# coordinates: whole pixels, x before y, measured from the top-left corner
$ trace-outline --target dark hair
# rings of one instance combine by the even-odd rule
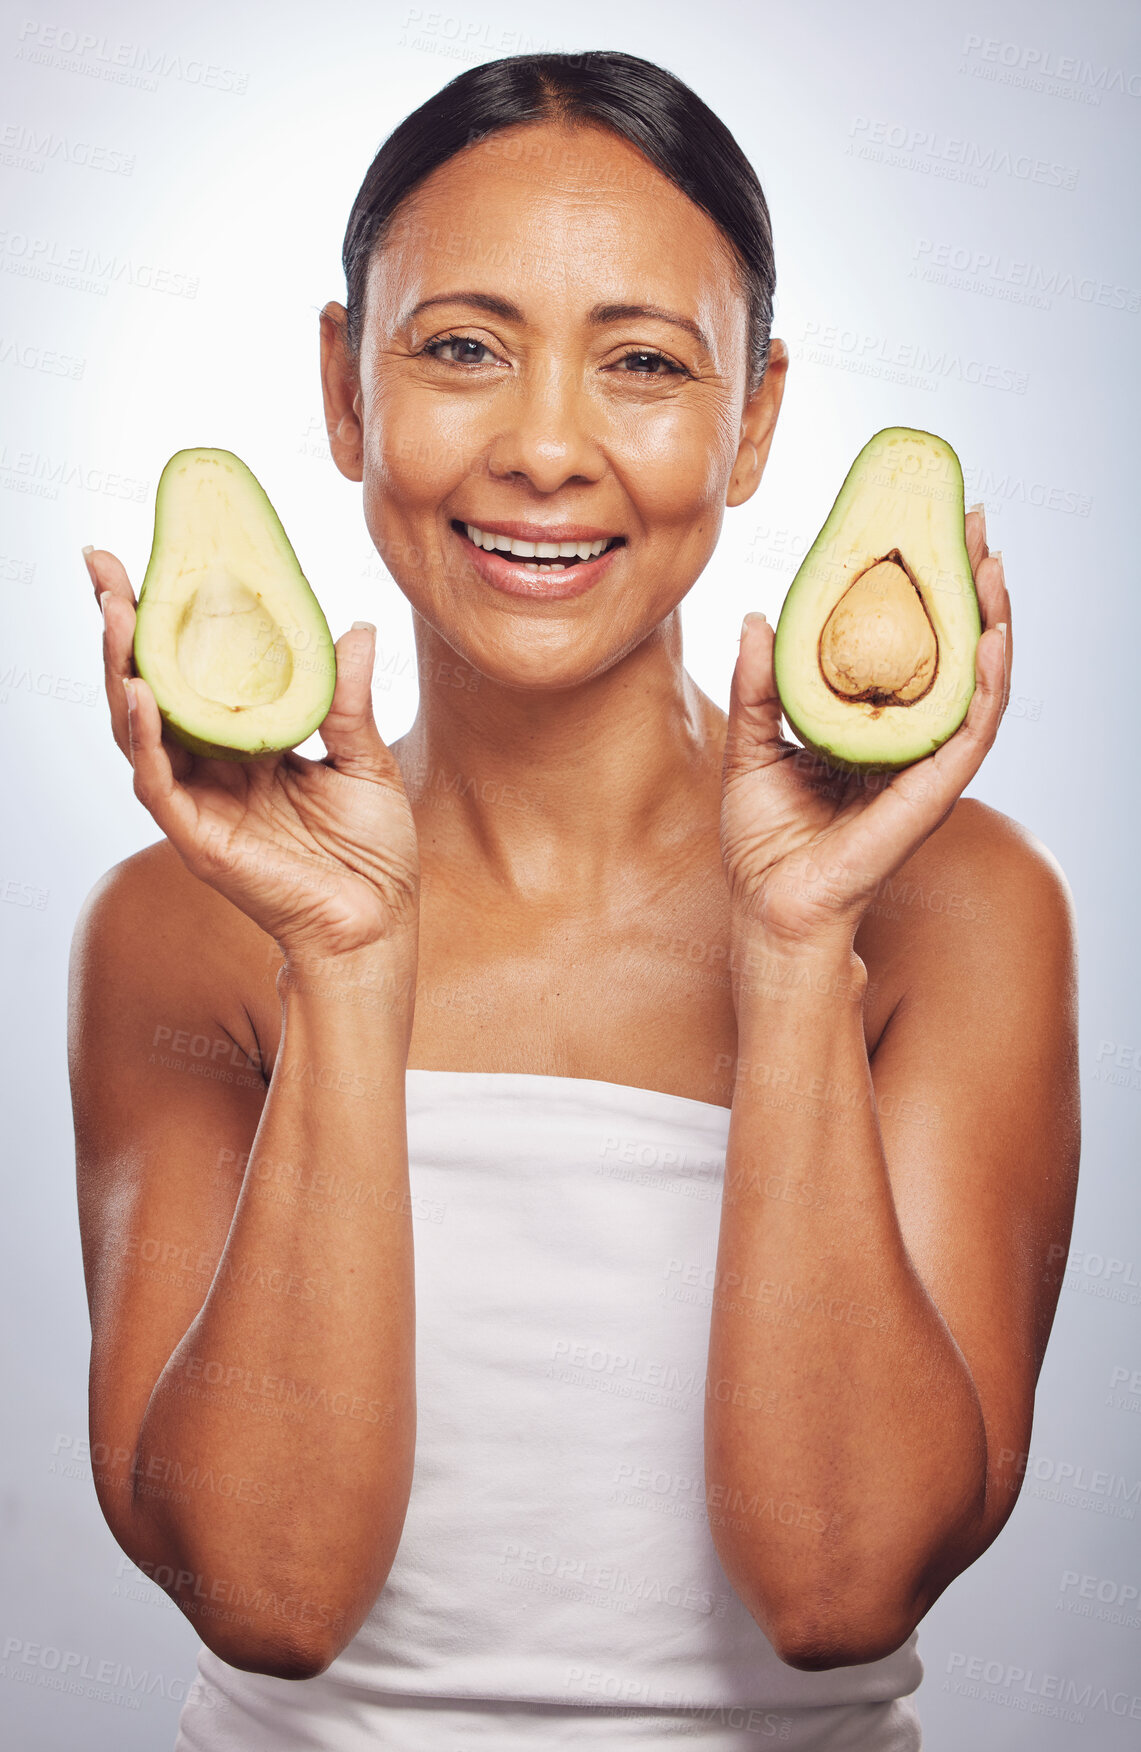
[[[549,120],[602,127],[627,140],[718,225],[737,257],[748,309],[748,391],[758,386],[767,368],[775,275],[770,219],[766,200],[754,170],[727,127],[694,92],[673,74],[646,60],[621,52],[513,55],[465,70],[404,119],[382,143],[358,192],[346,230],[342,256],[347,285],[347,341],[354,355],[359,349],[368,267],[374,248],[384,237],[399,205],[432,171],[478,140],[506,128]]]

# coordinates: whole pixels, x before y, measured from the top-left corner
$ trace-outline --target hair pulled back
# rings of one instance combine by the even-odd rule
[[[669,71],[641,58],[613,50],[571,54],[531,54],[506,57],[465,70],[404,119],[382,143],[363,180],[348,221],[342,255],[347,287],[347,341],[354,355],[359,351],[369,263],[375,248],[382,243],[400,204],[433,171],[470,145],[504,129],[548,121],[603,128],[626,140],[717,224],[736,256],[748,312],[748,394],[758,386],[767,368],[775,283],[775,267],[768,207],[758,177],[728,128],[688,86]]]

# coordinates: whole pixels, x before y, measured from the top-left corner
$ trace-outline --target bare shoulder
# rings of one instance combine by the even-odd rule
[[[1068,883],[1055,855],[1028,829],[998,810],[973,799],[963,799],[898,872],[880,883],[862,929],[861,949],[877,959],[919,958],[929,971],[932,959],[950,955],[961,969],[972,952],[990,959],[1033,947],[1038,954],[1052,948],[1064,957],[1072,952],[1074,929],[1073,903]]]
[[[265,934],[212,888],[193,877],[165,839],[119,862],[102,876],[86,897],[73,936],[69,986],[68,1057],[75,1133],[78,1213],[97,1364],[111,1369],[136,1340],[127,1329],[137,1315],[140,1347],[168,1347],[148,1358],[147,1392],[209,1286],[199,1273],[166,1275],[152,1283],[141,1270],[139,1249],[174,1249],[168,1257],[205,1260],[219,1255],[238,1193],[231,1165],[251,1147],[265,1099],[264,1059],[248,1003]]]
[[[1016,889],[1026,905],[1071,911],[1070,890],[1058,860],[1036,835],[1009,816],[975,799],[960,799],[947,818],[908,862],[932,878],[959,875],[979,891],[981,899],[983,889],[990,888],[990,898],[997,903],[1005,890]]]
[[[69,1065],[75,1133],[78,1218],[91,1323],[91,1439],[116,1457],[133,1455],[154,1384],[203,1305],[222,1253],[265,1101],[263,1065],[244,1000],[264,934],[216,891],[193,876],[165,839],[119,862],[98,880],[84,902],[73,937],[69,1005]],[[130,1501],[117,1460],[95,1476],[103,1511],[119,1542],[129,1549]]]
[[[272,996],[278,957],[272,940],[231,902],[191,873],[165,837],[120,861],[101,876],[84,899],[73,934],[70,978],[73,1018],[77,1004],[109,1024],[144,1006],[150,1015],[166,1008],[213,1014],[222,1028],[234,1027],[252,1038],[258,994],[267,988]]]
[[[150,949],[178,944],[192,933],[205,929],[207,944],[219,936],[241,935],[243,922],[252,933],[264,935],[217,891],[191,874],[169,841],[165,837],[113,865],[93,886],[86,898],[77,923],[77,937],[85,947],[105,939],[112,940],[121,932],[129,938],[144,932]]]

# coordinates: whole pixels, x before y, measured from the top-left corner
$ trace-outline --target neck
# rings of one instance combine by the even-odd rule
[[[408,733],[392,745],[417,822],[425,859],[476,874],[520,897],[583,895],[584,901],[629,879],[631,869],[694,854],[694,833],[717,835],[725,716],[683,670],[680,624],[676,609],[639,645],[607,670],[576,687],[547,691],[513,689],[479,674],[474,689],[455,685],[463,669],[454,652],[417,612],[414,618],[421,691],[418,713]]]

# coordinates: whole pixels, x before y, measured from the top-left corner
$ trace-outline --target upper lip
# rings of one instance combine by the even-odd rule
[[[540,542],[585,541],[626,539],[615,532],[598,527],[572,523],[543,525],[535,523],[483,519],[474,517],[454,519],[459,525],[470,524],[486,533],[499,534],[518,540]]]

